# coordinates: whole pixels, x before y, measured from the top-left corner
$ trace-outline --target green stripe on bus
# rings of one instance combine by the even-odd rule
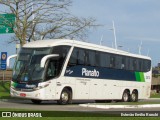
[[[140,81],[140,76],[139,72],[135,72],[136,80],[136,81]]]
[[[145,82],[144,73],[140,72],[140,74],[141,82]]]
[[[12,85],[14,87],[15,87],[19,84],[14,82],[13,82]]]
[[[144,73],[142,72],[135,72],[136,80],[137,81],[141,82],[145,82]]]

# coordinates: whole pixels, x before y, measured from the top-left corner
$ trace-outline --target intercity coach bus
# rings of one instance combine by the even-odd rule
[[[18,55],[17,55],[15,64],[13,70],[13,74],[10,91],[11,96],[16,97],[22,98],[29,99],[34,103],[38,104],[45,100],[55,100],[59,104],[67,104],[72,103],[72,100],[93,100],[97,101],[114,100],[121,100],[125,102],[131,101],[134,102],[138,101],[140,99],[146,99],[150,96],[151,82],[151,58],[146,56],[139,55],[133,54],[128,52],[107,47],[84,42],[72,40],[62,39],[64,40],[59,39],[55,40],[43,40],[31,42],[24,45],[20,50]]]

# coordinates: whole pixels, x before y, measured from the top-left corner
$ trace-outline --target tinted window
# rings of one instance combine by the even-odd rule
[[[126,68],[125,66],[126,70],[130,70],[130,57],[126,57]]]
[[[137,66],[138,64],[137,68],[138,66],[138,71],[143,71],[143,60],[141,59],[139,59],[138,62]]]
[[[55,77],[59,75],[60,71],[60,67],[57,65],[59,65],[58,61],[52,60],[50,60],[48,64],[47,70],[46,73],[46,80],[48,80]]]
[[[85,61],[85,51],[82,49],[78,49],[78,65],[84,65]]]
[[[69,61],[69,65],[77,65],[78,61],[78,49],[76,48],[75,47],[72,53]]]
[[[52,54],[59,54],[59,56],[65,58],[70,48],[69,46],[55,46],[54,48],[53,46]]]
[[[126,57],[124,56],[122,56],[122,60],[121,69],[126,69],[126,63],[127,65],[126,61]]]
[[[69,65],[82,65],[91,66],[106,67],[118,69],[123,69],[127,70],[136,71],[146,72],[150,70],[151,66],[151,61],[149,60],[147,60],[136,58],[124,56],[113,54],[102,52],[91,50],[78,48],[74,48],[73,52],[72,53],[69,61]]]
[[[137,59],[133,58],[132,62],[133,70],[138,70],[137,67]]]
[[[95,66],[95,51],[91,51],[90,49],[89,54],[89,63],[87,63],[91,66]]]
[[[53,46],[52,54],[59,54],[59,56],[60,57],[56,58],[56,61],[53,57],[54,60],[51,59],[49,63],[47,72],[46,75],[47,73],[47,78],[49,78],[59,75],[65,60],[67,55],[70,48],[69,46],[55,46],[54,48]]]
[[[85,53],[84,49],[74,48],[73,52],[72,53],[69,61],[69,65],[84,65],[85,63],[85,59],[89,59],[85,57]]]
[[[100,52],[97,52],[96,50],[95,57],[95,66],[100,66]]]
[[[143,69],[146,73],[147,72],[151,69],[151,61],[147,60],[144,60],[143,63]]]
[[[112,68],[115,68],[115,56],[114,55],[110,55],[110,66],[108,67]]]
[[[122,56],[118,56],[120,55],[116,56],[116,69],[121,69],[122,63]]]
[[[109,67],[110,57],[108,53],[105,53],[101,52],[100,55],[100,67]]]

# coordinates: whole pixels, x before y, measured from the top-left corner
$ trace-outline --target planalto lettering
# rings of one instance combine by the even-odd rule
[[[99,77],[99,71],[95,70],[97,69],[91,70],[87,70],[86,68],[82,68],[82,76],[88,76],[95,77]]]

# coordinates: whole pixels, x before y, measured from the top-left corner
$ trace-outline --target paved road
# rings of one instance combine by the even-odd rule
[[[12,108],[21,109],[38,110],[42,110],[59,111],[160,111],[160,108],[137,108],[121,109],[102,109],[96,108],[82,107],[78,105],[81,104],[88,103],[85,101],[76,101],[72,103],[74,104],[68,105],[57,105],[57,103],[55,102],[46,102],[48,101],[41,103],[43,104],[38,105],[34,104],[29,100],[0,100],[0,108]],[[160,99],[150,99],[148,100],[145,101],[160,102]],[[93,101],[89,101],[92,102],[93,104]]]
[[[53,101],[54,102],[49,101],[45,101],[38,105],[34,104],[29,100],[18,100],[16,101],[10,100],[8,101],[0,101],[0,108],[11,108],[22,109],[37,110],[45,110],[60,111],[102,111],[104,110],[93,108],[89,108],[81,107],[79,106],[79,101],[78,103],[76,102],[72,103],[74,104],[68,105],[57,105],[57,103]],[[82,104],[85,102],[80,102]]]

